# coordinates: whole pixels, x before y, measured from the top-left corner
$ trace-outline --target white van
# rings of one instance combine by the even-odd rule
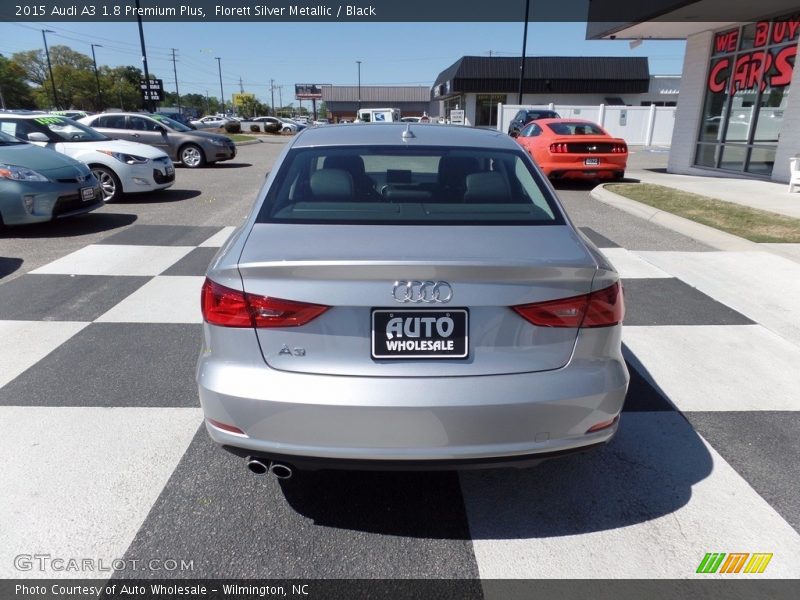
[[[365,109],[360,109],[358,112],[357,122],[371,122],[375,123],[390,122],[398,122],[401,117],[401,113],[399,109],[395,108],[369,108]]]

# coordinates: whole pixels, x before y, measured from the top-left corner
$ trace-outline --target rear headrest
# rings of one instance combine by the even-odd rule
[[[439,183],[443,185],[464,185],[464,181],[467,175],[478,171],[480,168],[478,161],[475,157],[457,156],[444,156],[439,160],[438,173]]]
[[[466,179],[466,191],[464,195],[464,202],[481,203],[508,203],[511,199],[510,187],[506,178],[503,174],[495,171],[489,172],[481,172],[468,175]]]
[[[352,201],[353,197],[353,181],[351,176],[347,171],[340,169],[330,169],[326,168],[317,171],[312,174],[309,183],[313,199],[319,201]]]
[[[362,157],[357,155],[345,155],[340,154],[336,155],[331,155],[326,157],[323,164],[323,168],[328,169],[339,169],[344,170],[355,176],[365,173],[365,167]]]

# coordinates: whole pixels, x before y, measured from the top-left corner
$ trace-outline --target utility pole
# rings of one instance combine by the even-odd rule
[[[141,15],[140,0],[136,0],[137,18],[142,57],[144,76],[146,83],[146,88],[145,93],[146,97],[149,97],[149,82],[150,78],[148,68],[145,43]],[[150,100],[146,99],[144,102],[145,109],[153,111],[151,110],[153,107]]]
[[[205,90],[206,100],[207,105],[207,109],[206,114],[209,115],[210,115],[210,101],[209,94],[208,90]]]
[[[275,114],[274,93],[274,80],[270,79],[271,101],[271,111],[273,117]]]
[[[242,77],[240,75],[239,81],[240,91],[243,95],[244,91]]]
[[[526,0],[526,7],[524,21],[524,29],[522,53],[520,65],[519,90],[518,97],[518,104],[522,105],[523,93],[523,85],[525,73],[525,59],[528,28],[529,10],[530,0]]]
[[[176,49],[171,47],[172,55],[173,69],[176,89],[177,103],[178,113],[182,115],[182,111],[180,101],[180,96],[178,86],[178,82],[176,66],[176,57],[175,55]]]
[[[284,86],[276,86],[278,87],[279,95],[279,105],[282,110],[283,105],[282,100],[282,87]]]
[[[97,90],[98,110],[103,110],[103,104],[98,71],[96,60],[95,51],[95,47],[104,47],[99,44],[90,44],[92,52],[92,56],[93,62],[96,81]]]
[[[357,121],[359,119],[358,115],[358,111],[360,111],[361,107],[361,65],[362,61],[358,60],[357,62],[358,68],[358,107],[356,118]]]
[[[46,33],[55,33],[51,30],[42,29],[42,33],[46,55],[47,62],[53,93],[54,105],[56,109],[60,109],[52,68],[46,37]]]
[[[223,85],[222,81],[221,66],[221,57],[215,57],[218,63],[219,81],[220,85],[221,99],[222,107],[222,111],[223,117],[225,114],[225,103]]]

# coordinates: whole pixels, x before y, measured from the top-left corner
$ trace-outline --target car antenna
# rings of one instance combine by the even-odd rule
[[[409,122],[406,127],[401,136],[404,140],[413,138],[415,137],[414,133],[410,131],[410,127],[411,123]]]

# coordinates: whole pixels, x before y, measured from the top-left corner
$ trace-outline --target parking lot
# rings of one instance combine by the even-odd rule
[[[695,573],[706,552],[773,553],[765,573],[735,577],[797,578],[800,544],[799,345],[795,324],[775,322],[767,302],[739,302],[719,280],[736,281],[739,269],[767,279],[795,272],[800,265],[747,255],[731,262],[729,254],[591,200],[590,185],[564,184],[558,192],[575,224],[606,253],[624,278],[627,310],[623,340],[632,381],[616,439],[595,452],[551,461],[532,469],[429,473],[314,472],[283,482],[247,472],[244,461],[215,447],[204,431],[193,373],[202,334],[198,295],[207,264],[246,213],[286,138],[240,147],[236,159],[204,170],[178,168],[176,184],[166,191],[124,199],[76,219],[0,231],[0,389],[0,453],[7,458],[0,479],[4,500],[0,508],[0,578],[107,576],[111,573],[21,569],[15,556],[39,554],[119,561],[117,575],[139,578],[617,578],[646,579],[704,577]],[[631,158],[633,168],[664,167],[667,154],[636,149]],[[175,570],[142,568],[153,560],[191,563]],[[736,284],[740,299],[756,293],[744,279]]]

